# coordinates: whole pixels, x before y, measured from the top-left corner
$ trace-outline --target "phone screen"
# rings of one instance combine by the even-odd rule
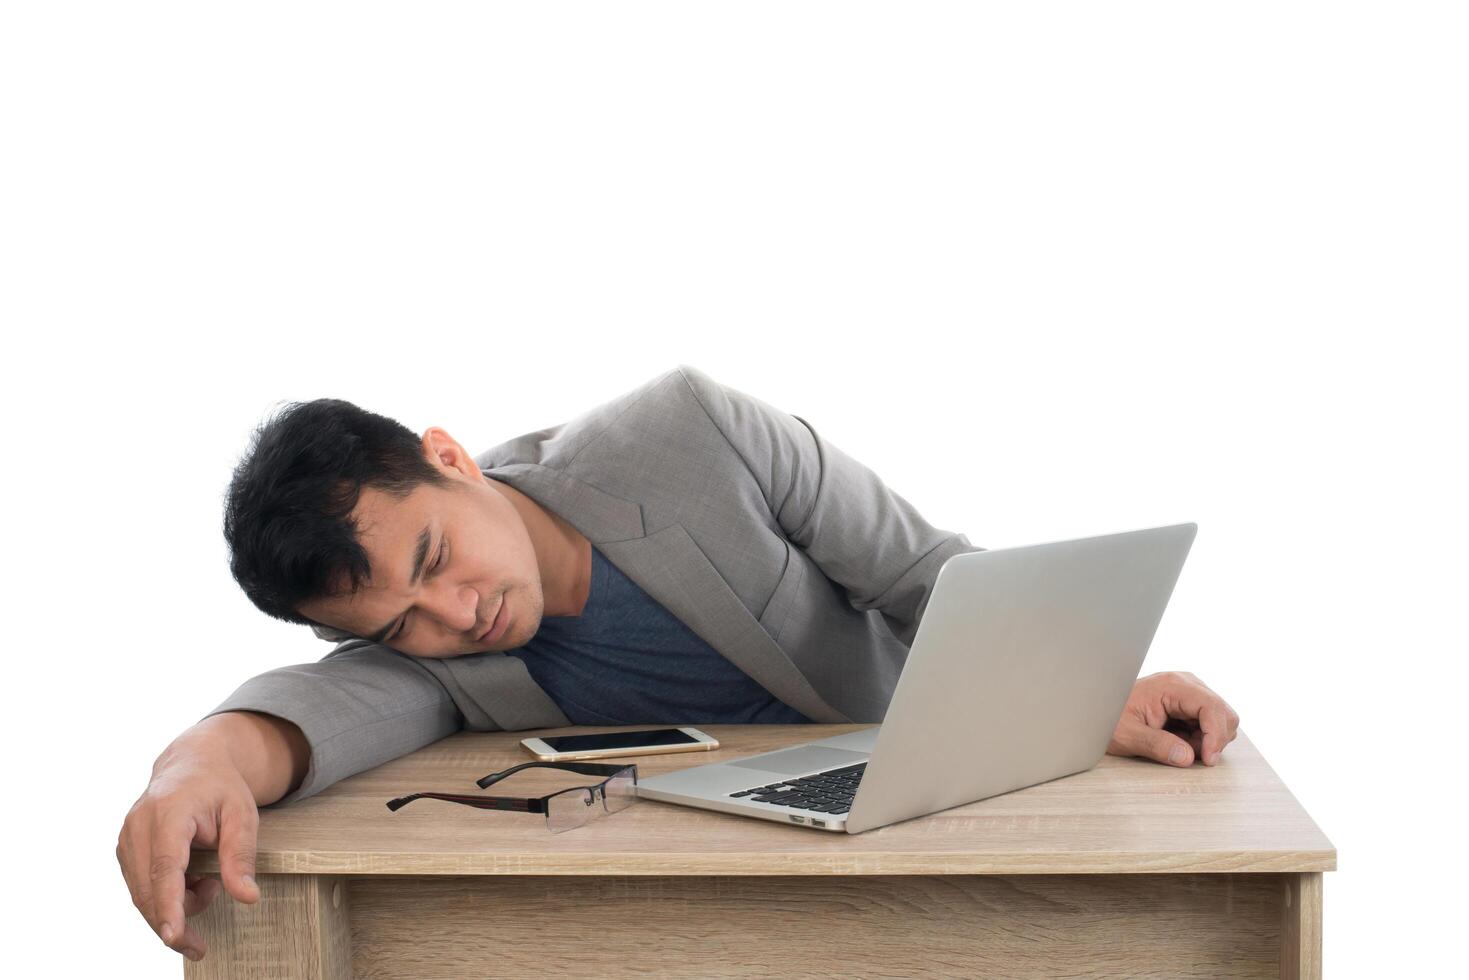
[[[556,752],[570,752],[594,750],[673,745],[697,743],[697,739],[676,728],[564,736],[542,736],[542,740]]]

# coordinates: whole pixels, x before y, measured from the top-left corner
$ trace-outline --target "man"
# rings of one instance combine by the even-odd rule
[[[256,606],[274,617],[303,624],[339,645],[318,663],[280,668],[251,679],[164,751],[120,832],[117,854],[136,906],[167,945],[198,960],[205,945],[185,919],[206,907],[222,886],[238,901],[258,901],[253,871],[259,807],[289,803],[460,730],[495,731],[583,724],[881,722],[941,565],[954,554],[979,550],[963,535],[934,528],[867,468],[822,438],[810,424],[682,365],[566,423],[518,437],[473,458],[440,427],[417,436],[397,423],[336,400],[294,405],[262,426],[232,479],[224,518],[233,574]],[[1182,766],[1215,763],[1239,724],[1228,705],[1190,674],[1164,673],[1138,680],[1107,751]],[[184,875],[191,844],[220,851],[221,880]]]

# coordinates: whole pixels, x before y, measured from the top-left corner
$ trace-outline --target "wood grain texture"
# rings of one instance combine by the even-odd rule
[[[205,958],[197,963],[183,959],[186,980],[248,980],[272,978],[301,978],[305,980],[351,980],[351,962],[348,883],[344,879],[327,876],[256,874],[262,897],[254,904],[239,903],[222,892],[208,908],[190,920],[208,945]]]
[[[518,740],[531,735],[621,730],[627,726],[460,734],[338,783],[310,799],[261,813],[257,867],[261,873],[369,875],[715,875],[1140,874],[1162,872],[1295,872],[1335,870],[1336,851],[1243,733],[1227,747],[1218,766],[1181,769],[1144,760],[1106,757],[1091,771],[856,835],[831,834],[649,800],[565,834],[549,834],[542,815],[483,810],[424,799],[390,812],[385,801],[417,790],[477,793],[476,778],[528,759]],[[723,744],[716,752],[631,757],[645,775],[757,753],[867,727],[863,725],[706,726]],[[585,776],[530,769],[508,779],[497,791],[534,796],[585,782]],[[218,873],[217,855],[211,850],[192,853],[190,872]]]
[[[1180,875],[781,877],[449,877],[367,878],[354,880],[353,967],[357,979],[563,976],[792,977],[1004,977],[1249,978],[1280,976],[1283,889],[1278,875],[1221,873]]]
[[[1323,905],[1324,881],[1321,872],[1281,875],[1282,893],[1282,924],[1281,977],[1287,980],[1318,980],[1322,975]]]

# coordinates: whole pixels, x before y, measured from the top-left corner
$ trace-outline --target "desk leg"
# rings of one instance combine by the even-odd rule
[[[311,980],[351,980],[351,950],[346,879],[341,876],[258,874],[261,897],[254,905],[239,903],[222,890],[207,910],[190,920],[208,945],[206,957],[197,963],[184,959],[185,980],[300,978]]]
[[[1284,980],[1320,980],[1322,971],[1323,876],[1321,872],[1281,874],[1282,888],[1281,974]]]

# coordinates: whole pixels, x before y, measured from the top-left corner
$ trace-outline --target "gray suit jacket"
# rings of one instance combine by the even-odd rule
[[[509,484],[574,525],[622,572],[774,696],[819,723],[881,722],[942,564],[954,554],[979,550],[962,534],[936,529],[870,470],[821,437],[808,422],[717,382],[696,368],[682,364],[615,399],[554,427],[519,436],[475,457],[486,476]],[[211,713],[251,709],[284,718],[300,726],[312,750],[304,783],[275,806],[309,797],[340,779],[406,754],[462,729],[493,731],[565,726],[571,723],[516,658],[493,652],[443,659],[415,658],[346,634],[317,630],[339,644],[319,662],[278,668],[248,680]],[[648,718],[648,724],[680,723],[678,718]]]

